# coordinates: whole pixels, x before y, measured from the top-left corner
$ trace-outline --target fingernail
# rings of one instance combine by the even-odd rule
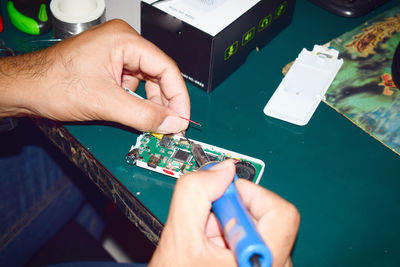
[[[173,116],[167,116],[158,128],[157,132],[162,133],[175,133],[179,132],[183,130],[185,126],[185,122],[181,119],[179,117]]]

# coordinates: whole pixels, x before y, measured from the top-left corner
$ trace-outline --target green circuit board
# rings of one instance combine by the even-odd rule
[[[199,166],[194,157],[191,151],[192,146],[194,142],[182,137],[174,135],[165,135],[146,133],[139,137],[136,144],[127,155],[126,159],[128,163],[133,164],[168,175],[173,176],[177,178],[186,173],[197,170]],[[262,172],[264,167],[263,162],[258,162],[252,161],[247,158],[239,157],[242,155],[217,148],[213,146],[202,144],[202,147],[209,161],[222,161],[228,159],[234,159],[236,163],[238,175],[245,176],[239,178],[244,178],[256,182]]]

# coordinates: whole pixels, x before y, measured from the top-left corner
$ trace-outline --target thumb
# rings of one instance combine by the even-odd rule
[[[170,215],[167,221],[171,221],[172,224],[179,228],[179,232],[183,236],[187,235],[198,241],[203,238],[212,203],[220,197],[221,197],[233,179],[235,171],[235,167],[232,159],[218,164],[205,171],[200,171],[182,176],[178,181],[173,195],[170,212]]]
[[[141,131],[145,131],[161,133],[177,133],[185,130],[188,126],[188,122],[180,118],[176,112],[164,106],[145,99],[141,99],[137,97],[128,94],[119,88],[117,89],[118,95],[114,97],[113,102],[110,107],[109,116],[111,116],[110,120],[115,121],[134,128]],[[106,103],[110,103],[110,99]]]

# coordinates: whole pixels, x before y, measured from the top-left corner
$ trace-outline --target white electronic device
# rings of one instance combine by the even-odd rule
[[[203,150],[208,161],[222,161],[228,159],[234,159],[236,167],[236,172],[239,178],[246,179],[258,184],[264,171],[265,165],[263,161],[255,158],[214,146],[177,135],[167,135],[152,133],[144,133],[138,137],[135,145],[131,147],[130,151],[126,156],[127,163],[141,167],[146,169],[177,178],[188,172],[197,171],[200,167],[193,155],[191,149],[193,144],[199,144]]]

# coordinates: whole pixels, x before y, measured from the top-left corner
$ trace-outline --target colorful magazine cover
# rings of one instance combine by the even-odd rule
[[[346,33],[331,41],[329,45],[340,52],[339,57],[344,59],[343,65],[325,96],[324,102],[342,114],[400,156],[400,91],[393,82],[391,70],[392,60],[396,48],[400,41],[400,5],[381,14],[351,31]]]

